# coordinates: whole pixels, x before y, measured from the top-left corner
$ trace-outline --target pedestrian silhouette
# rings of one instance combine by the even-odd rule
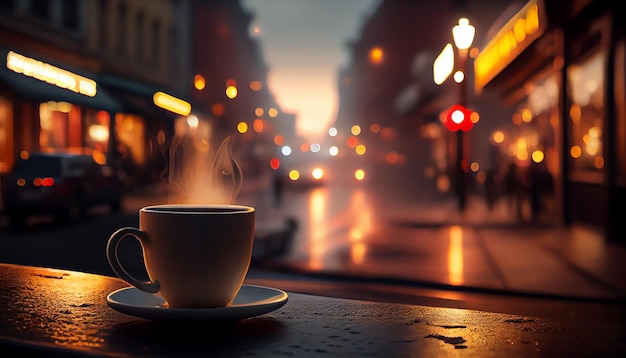
[[[276,171],[273,173],[272,180],[272,187],[274,199],[274,205],[277,207],[281,206],[282,202],[283,192],[283,180],[282,175],[280,172]]]
[[[497,197],[497,177],[496,179],[497,174],[495,170],[491,169],[486,172],[485,186],[485,190],[486,200],[489,211],[492,211]]]

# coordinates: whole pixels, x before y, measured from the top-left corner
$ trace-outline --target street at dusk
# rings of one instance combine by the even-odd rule
[[[621,259],[626,252],[622,245],[606,243],[598,232],[586,227],[563,228],[544,223],[527,225],[517,222],[505,197],[494,212],[490,212],[483,198],[475,195],[470,198],[467,212],[459,214],[453,198],[435,197],[415,189],[403,193],[362,183],[358,186],[328,185],[311,188],[286,188],[278,205],[270,188],[245,189],[236,202],[256,207],[258,240],[252,268],[262,271],[344,277],[428,287],[454,292],[443,295],[452,297],[460,292],[490,292],[516,295],[619,302],[626,297],[626,282],[621,278],[626,271],[626,263]],[[32,220],[32,226],[21,230],[12,230],[5,226],[1,234],[6,245],[0,256],[1,261],[84,271],[115,276],[103,254],[107,239],[116,229],[126,226],[138,227],[138,210],[144,206],[166,203],[168,198],[155,191],[126,196],[124,213],[112,215],[98,210],[84,222],[71,226],[58,225],[45,216]],[[125,254],[132,269],[140,274],[144,272],[140,248],[134,240],[128,240]],[[268,240],[285,240],[285,252],[264,252],[269,234],[276,234]],[[291,217],[298,225],[289,233],[288,222]]]
[[[516,222],[504,197],[498,212],[489,213],[483,197],[471,196],[466,214],[459,214],[454,198],[435,198],[418,190],[409,190],[401,196],[394,189],[380,190],[365,184],[355,187],[326,185],[313,188],[286,188],[279,205],[269,187],[259,191],[259,183],[244,188],[238,202],[256,207],[258,237],[252,265],[246,279],[249,284],[277,285],[294,292],[317,295],[486,311],[563,320],[575,313],[580,324],[603,326],[605,330],[623,329],[624,274],[626,265],[622,259],[626,253],[625,246],[605,243],[598,233],[582,227],[566,229],[544,224],[528,226]],[[70,270],[114,276],[104,254],[107,239],[116,228],[138,225],[137,211],[143,206],[164,203],[167,198],[153,190],[126,196],[123,213],[110,215],[105,209],[95,212],[83,222],[69,226],[55,223],[47,217],[34,218],[30,227],[19,230],[5,227],[0,233],[4,246],[0,256],[2,262]],[[127,269],[140,277],[145,277],[141,249],[136,241],[127,239],[120,248]],[[264,251],[267,239],[287,241],[287,251],[278,253]],[[288,218],[296,219],[298,226],[292,233],[285,235]]]
[[[124,0],[42,1],[1,1],[0,7],[0,130],[0,352],[5,356],[85,357],[466,357],[626,357],[626,221],[622,219],[626,195],[626,29],[615,3],[596,0],[340,0]]]

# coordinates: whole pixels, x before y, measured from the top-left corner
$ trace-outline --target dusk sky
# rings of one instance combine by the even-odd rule
[[[338,71],[347,60],[346,42],[356,38],[363,22],[381,0],[242,0],[242,4],[255,15],[250,33],[258,38],[266,61],[270,68],[268,84],[283,110],[295,114],[297,119],[296,128],[299,134],[312,141],[319,139],[325,134],[334,121],[338,105],[337,80]]]

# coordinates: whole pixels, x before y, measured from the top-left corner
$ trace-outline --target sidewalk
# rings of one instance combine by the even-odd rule
[[[459,214],[454,201],[450,200],[419,205],[394,202],[385,211],[370,219],[370,232],[355,233],[359,228],[358,219],[336,220],[337,217],[312,226],[305,222],[296,235],[289,254],[267,265],[268,269],[289,272],[357,278],[375,281],[420,285],[444,289],[483,292],[504,292],[522,295],[559,297],[626,302],[626,245],[606,241],[598,230],[579,226],[557,227],[544,221],[536,223],[520,223],[504,210],[489,212],[481,198],[470,197],[466,214]],[[308,219],[301,214],[302,208],[287,207],[282,210],[282,216],[299,216],[303,222]],[[272,219],[276,227],[282,221],[279,214]]]
[[[480,197],[469,197],[466,213],[459,213],[453,200],[428,201],[421,204],[393,199],[378,198],[372,206],[377,210],[364,220],[363,213],[369,210],[367,206],[351,209],[327,207],[324,219],[315,219],[311,212],[311,198],[302,192],[286,194],[281,207],[274,207],[269,194],[250,190],[240,195],[238,203],[255,206],[257,210],[257,229],[259,233],[284,231],[287,217],[297,218],[299,225],[285,255],[265,258],[254,265],[269,272],[292,273],[350,278],[382,283],[386,282],[429,287],[441,289],[480,292],[503,292],[523,295],[626,302],[626,245],[606,241],[598,230],[582,227],[556,227],[541,221],[535,224],[520,223],[502,208],[490,212]],[[143,205],[163,202],[163,196],[146,195],[129,197],[127,203],[137,209]],[[342,195],[331,195],[329,206],[348,202]]]

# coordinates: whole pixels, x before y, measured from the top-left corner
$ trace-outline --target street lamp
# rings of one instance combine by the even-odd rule
[[[466,18],[460,18],[458,25],[455,25],[452,30],[453,35],[453,39],[456,47],[460,50],[467,50],[471,45],[473,41],[475,33],[475,27],[469,24],[469,20]]]
[[[458,24],[453,27],[452,32],[454,43],[458,50],[459,56],[459,66],[464,74],[459,83],[459,105],[467,107],[467,89],[468,50],[471,46],[473,42],[475,34],[475,27],[469,24],[468,18],[460,18]],[[459,209],[464,212],[466,205],[467,179],[467,168],[463,168],[466,152],[465,148],[464,131],[458,129],[457,133],[456,148],[456,187],[458,199]]]

